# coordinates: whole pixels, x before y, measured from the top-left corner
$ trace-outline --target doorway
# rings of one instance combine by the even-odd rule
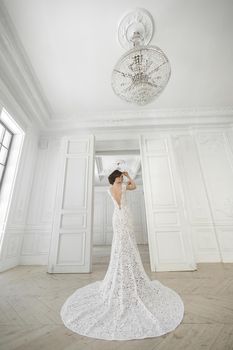
[[[95,145],[94,168],[93,193],[94,194],[93,217],[92,259],[93,271],[100,264],[108,265],[110,259],[112,239],[113,235],[112,218],[114,206],[111,198],[107,192],[109,185],[108,176],[117,166],[117,161],[123,159],[130,175],[136,183],[137,188],[132,191],[127,191],[127,201],[133,214],[134,232],[142,260],[144,265],[150,265],[149,256],[148,237],[146,219],[146,215],[142,175],[141,160],[139,144],[138,140],[107,140],[105,141],[96,141]]]
[[[101,156],[103,161],[107,157],[135,157],[139,161],[142,172],[141,183],[144,198],[136,201],[145,204],[146,212],[146,222],[151,271],[163,271],[192,270],[196,269],[195,258],[193,252],[190,227],[187,219],[182,187],[175,159],[171,136],[165,133],[154,134],[150,133],[139,135],[138,139],[132,134],[125,140],[126,135],[112,134],[106,135],[99,136],[100,140],[92,134],[79,137],[68,136],[63,138],[61,148],[59,177],[53,228],[50,247],[48,272],[69,273],[82,273],[91,272],[92,268],[93,246],[94,210],[102,207],[94,204],[96,198],[94,191],[94,168],[96,157]],[[105,185],[105,196],[108,184],[107,179],[100,181],[102,175],[97,172],[98,180]],[[106,211],[113,207],[110,196],[104,199],[109,202]],[[104,236],[104,243],[111,243],[111,234]],[[108,218],[107,225],[112,229],[112,222]],[[136,191],[127,191],[130,195],[136,193]],[[138,212],[144,211],[140,207]],[[136,160],[133,164],[139,165]],[[111,218],[110,214],[104,217]],[[79,181],[76,180],[79,173]]]

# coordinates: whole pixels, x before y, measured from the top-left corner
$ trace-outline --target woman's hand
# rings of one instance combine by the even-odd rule
[[[128,172],[124,171],[125,172],[122,172],[124,176],[128,177],[129,179],[129,175]]]
[[[125,171],[121,173],[129,179],[128,183],[126,187],[127,190],[132,190],[136,189],[136,185],[134,181],[135,180],[132,180],[128,173],[128,172]]]

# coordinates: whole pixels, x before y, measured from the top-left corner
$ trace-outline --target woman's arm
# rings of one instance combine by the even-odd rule
[[[136,185],[133,179],[131,179],[128,173],[129,172],[123,172],[123,175],[127,177],[129,179],[128,183],[126,187],[126,190],[132,190],[136,189]]]

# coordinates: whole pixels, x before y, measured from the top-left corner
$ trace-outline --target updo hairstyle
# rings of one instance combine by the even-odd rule
[[[108,177],[109,182],[112,186],[114,183],[116,178],[121,176],[122,174],[123,173],[119,170],[114,170]]]

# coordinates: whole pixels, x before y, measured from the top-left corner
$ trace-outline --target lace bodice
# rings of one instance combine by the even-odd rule
[[[86,336],[100,339],[111,340],[118,340],[141,339],[149,337],[156,337],[162,335],[175,329],[182,320],[184,311],[184,306],[181,298],[175,291],[167,287],[157,280],[151,281],[144,269],[140,256],[134,232],[133,218],[127,202],[126,193],[126,184],[122,182],[121,203],[120,207],[108,187],[108,192],[113,200],[114,204],[114,209],[112,219],[113,231],[113,235],[110,260],[107,271],[103,279],[89,284],[76,290],[66,301],[62,307],[61,312],[61,316],[65,326],[73,331]]]

